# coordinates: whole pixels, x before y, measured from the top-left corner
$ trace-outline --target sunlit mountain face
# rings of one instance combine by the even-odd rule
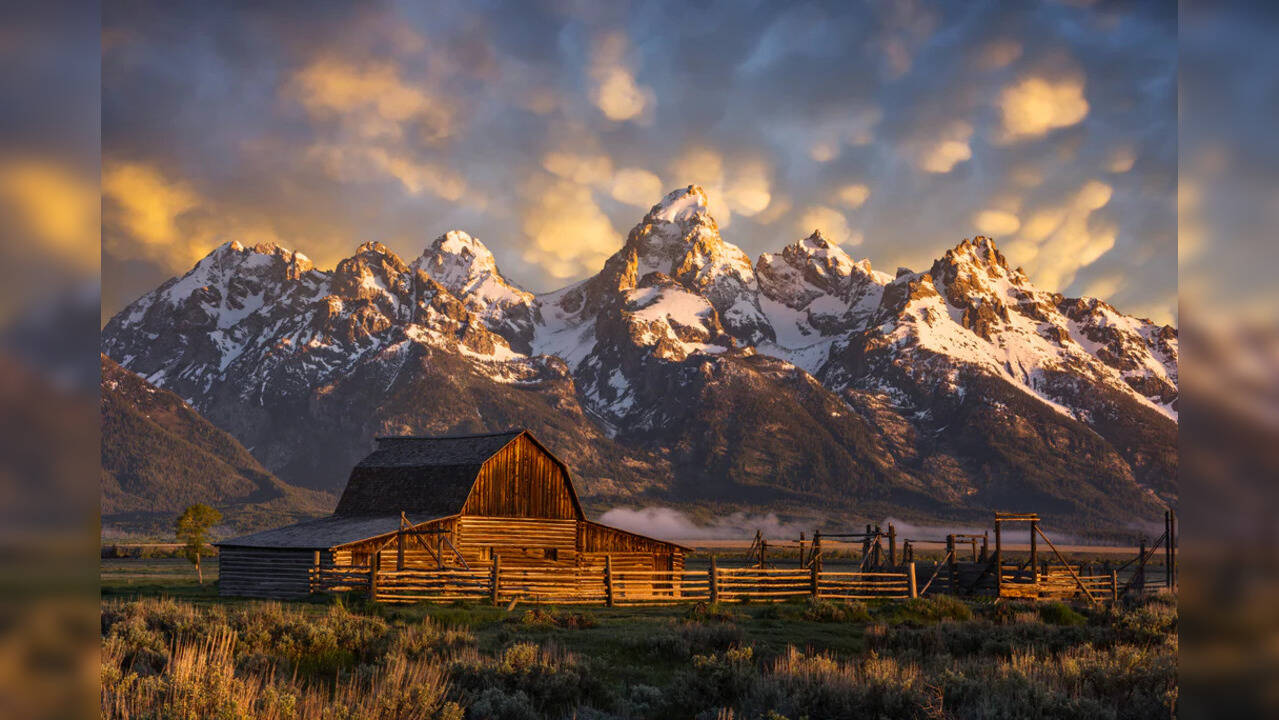
[[[1175,325],[1175,8],[1165,3],[758,3],[646,3],[629,6],[458,2],[416,8],[385,3],[229,6],[198,4],[156,10],[118,2],[103,9],[102,62],[103,321],[226,242],[298,248],[322,268],[335,268],[360,242],[378,242],[401,258],[416,258],[426,240],[456,229],[481,239],[501,262],[502,277],[526,293],[545,293],[589,278],[632,241],[627,231],[666,191],[692,184],[704,188],[718,233],[752,261],[819,230],[826,243],[893,275],[898,265],[921,270],[961,237],[991,236],[1008,263],[1042,291],[1097,298],[1130,313]],[[729,337],[767,343],[767,307],[720,316]],[[761,284],[786,274],[796,257],[777,256],[756,272]],[[708,295],[717,304],[730,293],[723,286]]]
[[[593,276],[549,292],[531,293],[501,272],[497,254],[465,230],[448,231],[406,260],[381,243],[366,242],[331,269],[318,268],[304,253],[274,245],[229,242],[125,308],[104,327],[103,351],[151,386],[170,391],[235,438],[284,483],[331,492],[378,435],[453,433],[527,426],[572,457],[587,501],[601,508],[624,502],[782,510],[805,516],[854,511],[966,519],[1006,507],[1033,508],[1081,530],[1117,532],[1136,519],[1153,519],[1177,494],[1178,340],[1176,328],[1124,313],[1101,299],[1041,291],[987,236],[964,239],[924,268],[883,273],[814,231],[754,260],[722,237],[710,192],[691,184],[668,193],[648,210]]]

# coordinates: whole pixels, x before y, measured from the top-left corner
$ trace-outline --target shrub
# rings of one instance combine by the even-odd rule
[[[719,602],[710,603],[699,601],[688,608],[684,616],[687,620],[732,622],[743,618],[742,614],[733,611]]]
[[[869,622],[871,618],[870,612],[864,603],[846,601],[838,603],[829,600],[817,599],[809,599],[802,615],[803,619],[818,622]]]
[[[1053,625],[1066,626],[1081,626],[1087,624],[1087,618],[1062,602],[1050,602],[1039,606],[1039,617],[1042,621]]]

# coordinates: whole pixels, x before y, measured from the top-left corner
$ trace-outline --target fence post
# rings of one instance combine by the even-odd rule
[[[1002,597],[1002,558],[1001,535],[1001,522],[997,517],[994,524],[995,538],[995,543],[994,560],[996,597]]]
[[[1139,593],[1144,592],[1145,584],[1146,546],[1146,541],[1144,536],[1140,539],[1139,554],[1139,560],[1134,580],[1131,584],[1136,587]]]
[[[310,576],[309,588],[309,592],[314,593],[322,585],[320,577],[321,567],[321,553],[318,549],[313,552],[313,564]]]
[[[918,593],[916,571],[916,566],[914,562],[910,562],[907,564],[910,598],[918,598]]]
[[[606,600],[606,605],[610,607],[614,606],[615,598],[615,593],[611,559],[611,555],[606,555],[605,560],[605,578]]]
[[[819,569],[815,563],[810,567],[811,585],[811,594],[813,598],[819,597]]]
[[[1118,589],[1117,570],[1110,570],[1111,588],[1111,602],[1113,604],[1118,602]]]
[[[1038,583],[1038,576],[1039,568],[1037,546],[1037,521],[1031,521],[1030,548],[1030,554],[1029,565],[1034,582]]]
[[[494,605],[498,605],[499,599],[500,573],[500,556],[495,552],[492,557],[491,578],[491,600]]]
[[[377,598],[378,580],[378,574],[380,569],[381,559],[381,552],[380,550],[370,555],[369,588],[369,599],[376,602]]]
[[[895,568],[897,565],[897,542],[896,531],[894,525],[890,523],[888,527],[889,549],[889,564]]]
[[[948,592],[952,595],[958,595],[958,587],[955,551],[955,538],[953,534],[947,535],[947,544],[948,586]]]
[[[719,596],[718,579],[717,562],[716,557],[712,555],[710,568],[708,572],[709,578],[709,587],[710,601],[713,603],[718,602]]]

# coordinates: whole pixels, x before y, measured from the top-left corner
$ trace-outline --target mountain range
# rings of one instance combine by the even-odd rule
[[[835,523],[895,516],[960,520],[985,518],[992,509],[1036,511],[1075,531],[1114,532],[1154,519],[1177,494],[1177,330],[1119,312],[1098,298],[1071,298],[1039,289],[984,236],[963,240],[922,271],[879,272],[816,232],[755,260],[722,238],[702,188],[692,185],[669,193],[645,215],[596,275],[554,292],[532,294],[506,278],[486,245],[463,231],[448,231],[408,263],[379,242],[367,242],[331,270],[317,269],[305,255],[273,245],[223,244],[191,268],[125,307],[103,328],[103,353],[156,388],[172,393],[240,442],[263,468],[288,486],[334,492],[377,435],[456,433],[527,426],[572,466],[584,501],[596,511],[619,505],[670,505],[698,514],[764,510]]]

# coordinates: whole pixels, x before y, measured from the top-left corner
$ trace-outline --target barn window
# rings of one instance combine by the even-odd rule
[[[548,560],[554,561],[558,561],[558,548],[544,548],[543,550],[544,558]]]
[[[482,560],[490,560],[493,556],[493,548],[490,546],[479,547],[479,558]]]

